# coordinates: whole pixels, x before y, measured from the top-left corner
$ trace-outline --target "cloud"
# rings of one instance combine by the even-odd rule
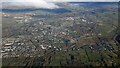
[[[34,2],[32,1],[36,2],[34,1],[39,2],[41,1],[42,3],[43,1],[48,2],[116,2],[120,1],[120,0],[0,0],[3,2]]]
[[[29,7],[42,8],[47,8],[51,9],[55,8],[59,8],[60,7],[55,4],[51,2],[48,2],[44,0],[11,0],[13,1],[7,0],[3,0],[5,1],[2,1],[4,5],[3,7],[6,6],[6,7],[13,6],[20,6],[18,7],[24,6]]]
[[[44,1],[53,2],[116,2],[120,1],[120,0],[46,0]]]
[[[2,7],[13,6],[25,6],[29,7],[42,8],[49,8],[50,9],[59,8],[59,6],[54,3],[57,2],[117,2],[120,0],[1,0],[1,2],[8,3],[4,6]]]
[[[44,1],[55,2],[118,2],[120,0],[46,0]]]

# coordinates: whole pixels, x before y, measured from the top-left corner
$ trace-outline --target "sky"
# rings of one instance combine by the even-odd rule
[[[59,6],[54,3],[57,2],[117,2],[120,0],[0,0],[1,2],[8,3],[4,6],[30,6],[38,8],[49,8],[50,9],[59,8]],[[27,4],[25,3],[28,2]]]
[[[53,2],[89,2],[87,1],[92,2],[116,2],[120,1],[120,0],[38,0],[40,1]],[[37,0],[0,0],[3,2],[19,2],[28,1],[26,2],[33,1],[39,1]]]

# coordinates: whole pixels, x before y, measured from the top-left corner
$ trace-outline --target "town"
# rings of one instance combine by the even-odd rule
[[[45,65],[52,66],[75,66],[79,65],[82,66],[86,65],[95,66],[119,66],[120,64],[120,60],[118,56],[119,52],[119,44],[114,38],[117,32],[118,24],[118,19],[117,14],[118,16],[118,11],[112,9],[116,9],[115,7],[109,8],[107,6],[107,10],[106,8],[101,9],[101,8],[97,9],[93,7],[92,6],[92,10],[90,9],[85,10],[87,9],[86,8],[85,6],[83,10],[76,9],[74,11],[62,13],[53,13],[38,11],[12,13],[8,12],[1,12],[2,14],[2,46],[1,51],[3,59],[3,66],[7,66],[5,65],[12,66],[47,66]],[[105,10],[104,12],[98,11],[96,10]]]

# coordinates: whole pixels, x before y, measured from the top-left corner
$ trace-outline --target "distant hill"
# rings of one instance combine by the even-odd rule
[[[36,8],[38,9],[34,8],[26,8],[22,9],[2,9],[3,12],[25,12],[38,11],[42,11],[54,13],[60,13],[71,12],[71,11],[63,8],[53,9],[48,9]]]
[[[72,12],[72,9],[76,10],[80,10],[82,6],[83,7],[87,9],[92,8],[98,8],[96,9],[101,8],[118,8],[118,2],[70,2],[68,3],[58,3],[56,4],[62,8],[49,9],[41,8],[26,7],[21,7],[15,6],[9,7],[3,7],[2,10],[4,12],[27,12],[36,11],[40,11],[54,13],[59,13]],[[4,4],[2,5],[4,6]]]

